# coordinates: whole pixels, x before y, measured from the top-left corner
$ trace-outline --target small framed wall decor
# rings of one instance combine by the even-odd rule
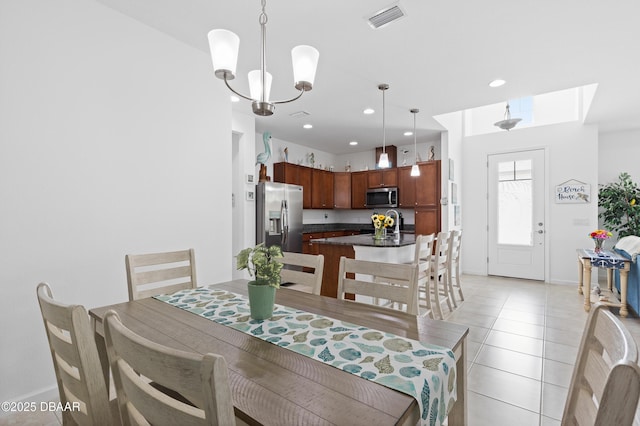
[[[249,201],[254,201],[255,199],[255,195],[254,191],[246,191],[246,200]]]
[[[246,183],[249,184],[253,184],[254,182],[254,175],[252,174],[246,174]]]

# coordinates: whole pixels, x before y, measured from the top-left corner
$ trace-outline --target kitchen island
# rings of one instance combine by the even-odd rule
[[[390,234],[384,240],[374,240],[373,234],[366,234],[318,239],[312,240],[318,254],[323,254],[325,262],[321,292],[322,296],[337,297],[337,287],[340,257],[344,256],[350,258],[373,261],[393,263],[403,263],[413,260],[415,248],[415,234],[409,233],[401,233],[397,238]]]

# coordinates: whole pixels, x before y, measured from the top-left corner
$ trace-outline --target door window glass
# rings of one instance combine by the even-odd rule
[[[533,242],[532,215],[533,211],[532,182],[532,160],[521,160],[517,161],[499,162],[498,167],[498,244],[519,245],[532,246]]]

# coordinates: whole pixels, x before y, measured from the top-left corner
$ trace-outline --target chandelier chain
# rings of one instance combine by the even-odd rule
[[[262,25],[266,25],[266,24],[268,21],[268,17],[266,13],[266,0],[261,0],[262,10],[259,16],[259,24]]]

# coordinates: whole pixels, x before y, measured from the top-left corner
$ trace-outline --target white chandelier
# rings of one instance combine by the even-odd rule
[[[268,19],[265,9],[267,0],[261,0],[262,10],[259,16],[259,23],[261,27],[261,62],[260,69],[251,71],[248,75],[250,90],[250,96],[246,96],[233,89],[229,84],[229,80],[233,80],[235,76],[239,47],[239,37],[233,32],[222,29],[214,29],[208,33],[208,37],[215,76],[224,80],[227,87],[235,94],[245,99],[252,101],[252,107],[254,114],[262,116],[269,116],[273,114],[276,104],[291,102],[301,97],[304,92],[312,90],[319,56],[318,50],[311,46],[301,45],[294,47],[291,52],[292,57],[295,88],[301,92],[289,100],[275,101],[269,100],[272,75],[266,71],[266,26]]]
[[[510,107],[508,103],[507,103],[505,112],[504,119],[493,124],[496,126],[504,130],[509,130],[515,127],[522,119],[520,118],[511,118],[510,109]]]

